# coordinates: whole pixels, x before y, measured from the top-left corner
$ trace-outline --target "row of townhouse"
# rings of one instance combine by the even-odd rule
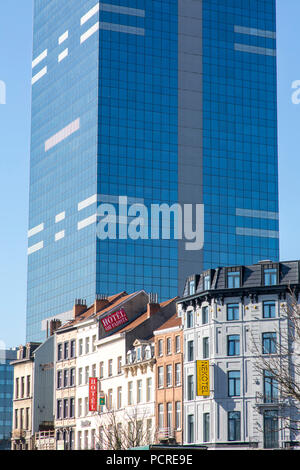
[[[125,292],[108,298],[100,298],[89,308],[81,301],[77,301],[73,311],[73,318],[63,325],[51,322],[49,339],[32,351],[32,426],[26,434],[33,438],[31,448],[83,449],[132,448],[160,442],[201,445],[211,449],[234,448],[246,449],[296,447],[300,437],[296,425],[299,421],[299,410],[295,401],[278,381],[282,369],[287,371],[287,380],[294,380],[296,391],[299,384],[299,337],[291,335],[288,311],[292,306],[299,313],[300,273],[300,262],[273,263],[267,260],[251,266],[223,267],[187,278],[183,296],[161,304],[143,291],[129,295]],[[24,418],[20,421],[17,409],[26,405],[18,397],[19,384],[17,371],[24,360],[20,357],[15,363],[14,437],[12,447],[22,446]]]
[[[62,325],[52,322],[50,336],[43,345],[26,345],[32,350],[26,367],[31,367],[32,377],[40,376],[38,380],[33,380],[30,395],[26,396],[31,402],[28,418],[25,424],[17,418],[17,410],[21,405],[17,396],[17,378],[24,373],[24,360],[15,361],[14,419],[12,449],[36,448],[76,449],[130,448],[162,441],[182,442],[182,392],[183,334],[181,322],[176,313],[176,299],[159,304],[156,299],[142,291],[129,295],[124,292],[107,298],[100,298],[89,308],[79,299],[74,306],[73,318]],[[44,371],[49,371],[53,382],[48,381],[44,396],[47,400],[47,413],[37,415],[38,410],[46,407],[43,403],[36,404],[36,398],[42,396],[40,384],[45,384]],[[90,384],[95,380],[97,395],[96,407],[91,408]],[[50,341],[52,348],[47,348],[49,355],[42,368],[39,356]]]

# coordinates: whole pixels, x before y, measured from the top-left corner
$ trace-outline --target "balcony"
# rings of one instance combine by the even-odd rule
[[[14,429],[12,432],[12,438],[16,440],[24,440],[26,437],[26,430],[22,429]]]
[[[258,408],[273,409],[278,409],[279,407],[286,406],[287,404],[286,400],[279,396],[275,396],[267,395],[257,392],[255,398],[255,404]]]
[[[175,429],[171,427],[166,427],[168,428],[163,428],[159,429],[157,435],[158,439],[160,442],[169,441],[175,441]]]

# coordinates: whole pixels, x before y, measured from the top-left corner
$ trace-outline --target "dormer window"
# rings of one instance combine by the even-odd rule
[[[191,280],[190,282],[189,280],[189,295],[194,295],[195,293],[195,280]]]
[[[141,347],[139,347],[136,349],[136,353],[137,361],[141,361],[142,358]]]
[[[270,286],[277,285],[277,268],[264,268],[264,285],[266,286]]]
[[[231,272],[227,272],[227,288],[239,288],[240,286],[240,271],[229,271]]]
[[[209,290],[210,290],[211,284],[210,276],[208,273],[206,276],[205,274],[203,281],[203,285],[204,291]]]

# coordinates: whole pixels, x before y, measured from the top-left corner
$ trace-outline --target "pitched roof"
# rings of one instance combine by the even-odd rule
[[[182,325],[182,319],[175,314],[174,316],[173,316],[168,320],[160,327],[155,331],[159,331],[171,328],[178,327]]]

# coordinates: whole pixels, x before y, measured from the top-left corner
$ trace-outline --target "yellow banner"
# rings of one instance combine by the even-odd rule
[[[210,395],[210,391],[209,370],[209,361],[207,360],[198,360],[197,363],[197,395],[200,396],[208,396]]]

